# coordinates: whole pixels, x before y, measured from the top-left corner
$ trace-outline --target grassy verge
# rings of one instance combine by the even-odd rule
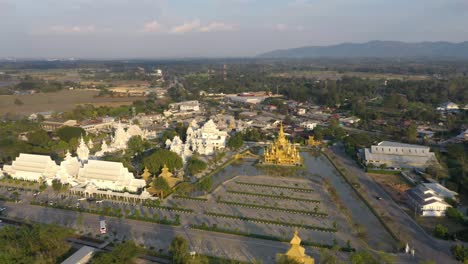
[[[252,186],[266,187],[270,188],[279,189],[284,189],[291,190],[299,192],[304,192],[309,193],[314,191],[313,189],[307,188],[294,187],[284,186],[272,185],[266,184],[252,183],[239,181],[235,181],[236,184]]]
[[[269,224],[285,226],[290,227],[296,227],[306,229],[325,232],[337,232],[337,228],[331,228],[316,226],[300,224],[283,222],[279,221],[272,220],[268,220],[248,217],[231,215],[215,213],[211,212],[207,212],[204,214],[215,217],[228,218],[241,220],[245,221],[256,222],[264,224]]]
[[[311,211],[282,208],[268,206],[253,204],[244,203],[227,201],[220,200],[218,203],[228,204],[231,205],[245,207],[259,209],[271,210],[275,211],[279,211],[297,214],[301,214],[319,217],[327,217],[328,215],[327,213]]]
[[[198,201],[202,201],[204,202],[208,200],[207,198],[192,197],[188,196],[174,195],[173,194],[173,198],[178,199],[193,200]]]
[[[308,202],[313,203],[320,203],[320,201],[318,200],[308,199],[302,198],[288,197],[290,196],[273,195],[269,194],[257,193],[245,192],[241,191],[227,190],[227,193],[231,193],[235,194],[251,196],[262,197],[270,198],[275,199],[291,200],[298,201]]]
[[[258,234],[245,232],[234,230],[228,229],[224,229],[216,227],[215,226],[211,227],[204,225],[191,225],[190,227],[193,229],[222,233],[242,236],[254,238],[274,241],[285,242],[289,242],[289,239],[274,236]],[[312,247],[317,248],[326,248],[331,249],[334,245],[323,244],[315,242],[307,241],[302,240],[301,243],[303,245]],[[354,248],[343,247],[338,248],[343,251],[350,252],[354,251]]]

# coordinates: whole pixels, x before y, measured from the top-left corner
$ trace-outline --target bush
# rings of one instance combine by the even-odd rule
[[[463,262],[468,260],[468,249],[461,245],[455,245],[451,247],[451,251],[455,258],[459,261],[463,261]]]
[[[464,215],[459,211],[455,208],[451,207],[447,208],[447,209],[445,214],[447,218],[453,219],[459,222],[462,222],[463,224],[464,219]]]
[[[448,237],[448,228],[440,224],[437,224],[435,227],[433,232],[434,236],[443,239],[447,239]]]

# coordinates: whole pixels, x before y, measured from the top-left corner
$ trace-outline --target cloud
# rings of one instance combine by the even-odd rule
[[[63,33],[67,34],[80,33],[91,33],[96,31],[96,29],[94,25],[80,26],[81,25],[70,26],[58,25],[54,25],[49,28],[49,31],[55,33]]]
[[[144,25],[143,31],[146,32],[159,32],[163,29],[163,25],[162,25],[155,20],[148,22]]]
[[[197,19],[190,22],[187,22],[181,25],[173,27],[171,31],[173,33],[186,33],[191,32],[197,30],[200,26],[200,21],[201,20]]]
[[[222,31],[231,31],[236,29],[236,26],[231,24],[226,24],[222,22],[213,22],[205,26],[200,28],[199,31],[202,32]]]

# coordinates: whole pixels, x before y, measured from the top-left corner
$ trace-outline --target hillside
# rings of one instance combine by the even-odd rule
[[[394,41],[373,41],[364,43],[345,43],[327,46],[310,46],[290,49],[276,50],[268,52],[258,55],[258,57],[265,58],[303,58],[326,57],[340,58],[361,57],[389,58],[392,57],[416,57],[439,58],[459,58],[468,59],[468,41],[459,43],[441,42],[428,42],[410,43]]]

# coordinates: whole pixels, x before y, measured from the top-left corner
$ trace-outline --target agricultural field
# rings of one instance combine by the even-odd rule
[[[70,110],[81,104],[92,104],[97,107],[102,106],[109,106],[114,107],[124,105],[128,105],[137,100],[144,100],[146,97],[97,97],[99,90],[62,90],[62,91],[51,93],[39,93],[28,95],[0,95],[0,115],[12,115],[16,116],[21,115],[25,116],[35,112],[48,111],[57,111],[57,112]],[[16,98],[22,104],[15,103]]]

